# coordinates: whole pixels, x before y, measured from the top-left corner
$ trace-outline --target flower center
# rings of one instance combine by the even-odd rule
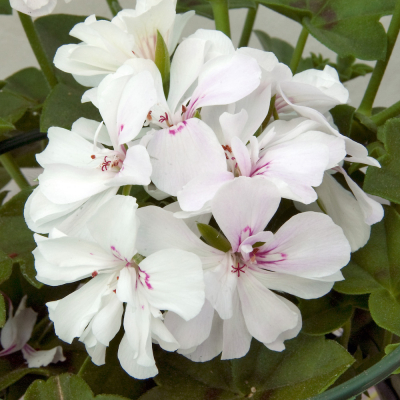
[[[110,171],[119,172],[123,166],[123,158],[119,155],[121,154],[111,154],[113,155],[105,156],[101,156],[91,155],[92,160],[93,159],[99,159],[100,161],[99,165],[96,167],[98,168],[103,172]]]

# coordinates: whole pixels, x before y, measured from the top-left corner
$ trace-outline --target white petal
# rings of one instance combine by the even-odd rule
[[[147,185],[151,183],[150,177],[152,172],[152,168],[149,155],[145,147],[140,145],[136,145],[128,149],[121,170],[108,184],[115,186],[132,185]]]
[[[215,194],[222,185],[227,182],[234,179],[234,175],[230,172],[226,171],[203,174],[189,181],[178,193],[177,197],[180,205],[184,211],[195,211],[199,210],[208,202],[213,198]]]
[[[190,349],[198,346],[206,340],[210,335],[214,312],[214,310],[210,303],[206,300],[199,314],[191,320],[186,321],[178,315],[172,312],[167,312],[165,316],[165,325],[178,342],[179,344],[179,349]]]
[[[28,364],[28,368],[37,368],[48,365],[51,363],[56,363],[60,361],[65,361],[66,359],[63,354],[63,350],[61,346],[58,346],[52,349],[48,350],[41,350],[37,351],[30,347],[31,346],[26,346],[26,348],[22,348],[22,352],[24,357]]]
[[[240,302],[238,293],[236,292],[233,299],[233,314],[231,318],[223,321],[223,347],[221,359],[223,360],[240,358],[246,355],[249,351],[252,337],[246,326]]]
[[[263,230],[274,214],[279,206],[280,198],[276,186],[261,177],[250,178],[244,177],[239,177],[221,187],[212,201],[212,212],[219,226],[232,245],[232,251],[236,252],[241,242],[248,237]]]
[[[350,245],[345,237],[341,228],[334,224],[330,217],[323,214],[311,212],[305,213],[297,214],[288,221],[277,231],[273,240],[267,244],[261,247],[257,255],[257,262],[259,266],[268,270],[295,275],[301,277],[312,279],[332,275],[348,263],[350,256]]]
[[[136,211],[138,206],[135,198],[128,196],[122,196],[118,195],[113,197],[106,203],[102,205],[88,223],[89,230],[92,236],[99,245],[108,252],[113,254],[118,258],[123,261],[129,262],[136,253],[135,245],[138,226],[139,223],[136,217]]]
[[[139,253],[145,256],[148,256],[160,250],[175,248],[187,251],[198,255],[202,261],[203,268],[210,268],[216,266],[226,254],[207,245],[198,238],[187,226],[183,221],[174,217],[172,213],[161,208],[153,206],[139,208],[136,213],[140,220],[140,225],[137,238],[137,248]]]
[[[222,55],[226,55],[233,54],[235,51],[232,41],[223,33],[219,31],[215,30],[203,29],[199,29],[194,33],[187,38],[193,38],[205,40],[207,41],[207,61],[218,56]]]
[[[159,130],[154,132],[154,136],[148,144],[147,149],[152,160],[153,170],[152,180],[159,189],[172,195],[176,195],[179,190],[192,179],[204,173],[219,171],[226,171],[226,164],[224,152],[213,131],[202,121],[196,118],[192,118],[168,129]]]
[[[84,138],[92,142],[94,141],[96,132],[99,127],[100,123],[96,121],[81,117],[76,121],[72,125],[71,131],[77,133]],[[99,132],[97,136],[97,142],[99,142],[106,145],[111,146],[112,144],[110,137],[106,128],[104,124],[102,124]]]
[[[193,318],[199,313],[204,303],[204,288],[203,273],[201,261],[195,254],[176,249],[170,249],[168,250],[162,250],[152,254],[140,263],[139,267],[146,275],[146,283],[139,288],[152,306],[160,310],[168,310],[176,313],[186,320]]]
[[[276,340],[282,332],[295,328],[298,322],[298,315],[282,301],[280,297],[264,287],[252,274],[250,270],[246,270],[241,276],[238,283],[238,290],[244,317],[247,328],[252,336],[263,343],[270,343]]]
[[[151,334],[153,339],[156,340],[160,347],[167,351],[175,351],[179,348],[179,344],[161,319],[159,318],[152,317],[151,322]]]
[[[108,301],[104,307],[97,313],[93,319],[92,331],[97,340],[103,344],[103,345],[108,346],[110,341],[113,339],[118,332],[121,326],[121,320],[123,312],[123,305],[118,298],[114,293],[110,293]]]
[[[137,359],[135,355],[135,351],[131,347],[129,343],[126,335],[125,334],[119,346],[118,353],[118,357],[121,365],[124,370],[130,375],[137,379],[147,379],[155,376],[159,372],[155,364],[151,366],[143,366],[138,364]]]
[[[49,311],[49,317],[54,323],[56,334],[64,341],[71,343],[75,337],[80,337],[85,328],[99,309],[101,304],[101,298],[106,290],[110,279],[110,274],[101,274],[92,279],[81,288],[61,300],[47,303]]]

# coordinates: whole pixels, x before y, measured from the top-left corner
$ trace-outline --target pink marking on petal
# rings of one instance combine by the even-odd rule
[[[139,272],[144,274],[145,275],[144,280],[145,283],[148,289],[152,290],[153,288],[149,281],[150,276],[149,275],[148,273],[139,268]],[[142,285],[143,286],[142,278],[140,281]]]
[[[169,129],[168,133],[169,131],[169,134],[174,135],[176,134],[176,130],[173,129]]]

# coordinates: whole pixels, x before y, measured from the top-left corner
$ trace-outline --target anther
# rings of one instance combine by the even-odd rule
[[[91,159],[95,159],[97,157],[95,155],[91,155]]]
[[[187,110],[188,109],[184,106],[186,105],[182,105],[182,113],[185,113]]]
[[[95,278],[98,274],[97,270],[96,272],[95,270],[92,274],[92,278]]]
[[[153,111],[149,111],[147,115],[147,119],[148,121],[152,121],[152,114],[151,116],[152,112]]]

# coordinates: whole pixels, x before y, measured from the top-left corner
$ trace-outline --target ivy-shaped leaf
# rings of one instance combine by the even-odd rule
[[[343,57],[351,55],[357,58],[368,60],[384,59],[386,52],[386,33],[379,21],[381,17],[392,13],[395,5],[395,0],[388,0],[384,1],[378,0],[302,0],[261,0],[260,3],[294,20],[303,24],[316,39],[338,54]]]
[[[335,341],[326,340],[322,337],[314,337],[300,334],[297,338],[286,342],[287,348],[282,352],[275,352],[268,349],[262,344],[254,340],[248,354],[243,358],[227,361],[221,361],[218,357],[208,362],[200,363],[195,363],[176,353],[157,352],[157,362],[159,373],[155,380],[159,387],[152,389],[141,397],[140,400],[180,400],[186,399],[201,400],[209,398],[222,399],[239,399],[243,398],[285,400],[304,400],[322,391],[333,383],[354,361],[350,354]]]
[[[345,280],[336,283],[334,287],[339,292],[351,294],[371,293],[369,300],[369,307],[372,317],[377,325],[400,336],[400,220],[400,214],[392,207],[385,207],[385,216],[384,220],[372,226],[370,239],[366,246],[353,253],[351,262],[342,270]]]
[[[43,368],[21,368],[12,370],[5,374],[2,374],[0,378],[0,391],[1,391],[12,385],[17,382],[24,377],[29,374],[45,376],[50,376],[50,372]]]
[[[83,379],[78,376],[66,373],[61,375],[49,378],[46,382],[42,380],[37,380],[30,385],[24,397],[25,400],[94,400],[92,399],[101,400],[129,400],[125,398],[117,395],[111,395],[103,394],[96,396],[94,396],[90,388]]]
[[[27,189],[20,192],[0,208],[0,250],[11,258],[14,263],[20,263],[21,271],[25,278],[34,286],[39,288],[43,285],[35,279],[36,272],[34,268],[34,259],[31,251],[37,246],[33,238],[33,234],[26,225],[23,215],[24,206],[26,201],[32,190]]]
[[[400,132],[400,119],[394,118],[387,121],[378,131],[378,137],[382,139],[387,153],[377,159],[381,163],[381,168],[368,168],[367,171],[364,183],[364,190],[371,194],[385,198],[393,202],[400,204],[400,139],[399,130]]]

